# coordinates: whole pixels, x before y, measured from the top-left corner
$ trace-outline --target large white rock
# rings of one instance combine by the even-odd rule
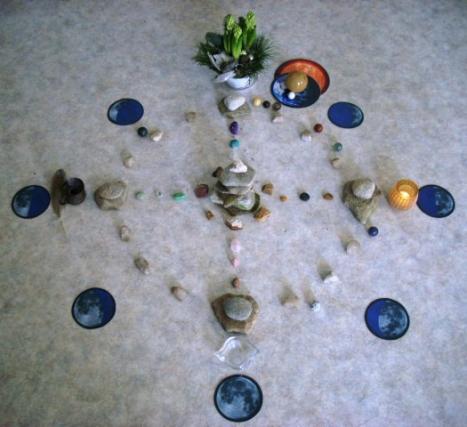
[[[352,184],[352,191],[354,195],[361,199],[367,200],[371,199],[375,191],[376,185],[372,180],[368,178],[360,179],[355,180]]]
[[[246,100],[247,99],[243,96],[239,95],[230,95],[224,98],[224,104],[226,108],[230,111],[234,111],[241,107],[241,106],[245,104]]]

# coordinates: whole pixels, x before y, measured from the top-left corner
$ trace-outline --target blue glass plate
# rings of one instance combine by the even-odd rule
[[[348,102],[337,102],[330,106],[328,110],[328,117],[331,122],[337,126],[343,128],[351,129],[360,126],[364,119],[364,115],[362,110],[356,105]]]
[[[113,319],[116,309],[116,304],[112,295],[106,290],[99,288],[90,288],[78,295],[73,304],[72,309],[72,315],[74,320],[82,327],[88,329],[94,329],[102,327]]]
[[[142,105],[139,101],[129,98],[125,98],[116,101],[110,105],[107,114],[108,119],[113,123],[119,125],[130,125],[135,123],[139,121],[142,117],[144,113],[144,109]]]
[[[367,307],[365,314],[365,321],[368,328],[375,336],[387,340],[394,340],[402,337],[408,330],[410,322],[409,316],[405,308],[397,301],[387,298],[382,298],[374,301]]]
[[[260,386],[250,377],[242,375],[233,375],[222,380],[215,390],[214,399],[216,408],[221,415],[229,421],[240,422],[246,421],[252,419],[261,410],[263,399],[262,392]]]
[[[321,93],[320,88],[314,79],[308,76],[308,84],[306,89],[302,92],[296,93],[296,97],[292,100],[287,97],[288,90],[285,85],[285,81],[287,78],[288,74],[281,74],[271,83],[271,92],[275,99],[286,106],[294,108],[305,108],[315,103],[319,98]]]
[[[19,190],[14,196],[11,203],[12,211],[18,216],[25,219],[31,219],[40,215],[46,211],[49,206],[51,198],[48,190],[41,186],[35,185],[30,185]]]
[[[427,185],[420,188],[418,196],[417,205],[421,211],[430,216],[436,218],[443,218],[448,216],[454,212],[455,208],[455,200],[449,191],[437,185]]]

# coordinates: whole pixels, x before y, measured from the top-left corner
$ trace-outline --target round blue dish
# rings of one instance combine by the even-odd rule
[[[393,340],[401,338],[408,330],[410,322],[409,316],[405,308],[397,301],[387,298],[381,298],[370,303],[365,312],[365,321],[368,328],[374,335],[382,339],[389,340]]]
[[[130,125],[135,123],[139,121],[142,117],[144,113],[144,109],[141,103],[135,99],[127,98],[123,98],[112,103],[109,108],[107,114],[108,119],[113,123],[119,125]]]
[[[86,329],[96,329],[104,326],[111,321],[114,316],[116,309],[116,304],[112,295],[106,290],[99,288],[90,288],[79,294],[72,305],[72,317],[80,326]]]
[[[271,92],[275,99],[285,106],[296,108],[305,108],[315,103],[319,98],[321,93],[320,88],[314,79],[308,76],[308,84],[306,89],[302,92],[296,93],[296,97],[292,100],[287,97],[288,90],[285,84],[288,74],[283,74],[275,78],[271,85]]]
[[[46,211],[49,206],[51,200],[50,193],[44,187],[36,185],[30,185],[19,190],[12,199],[11,206],[14,213],[19,217],[25,219],[31,219],[40,215]]]
[[[449,191],[437,185],[427,185],[420,188],[417,201],[417,205],[421,211],[430,216],[436,218],[443,218],[448,216],[454,212],[455,208],[455,202],[454,198]]]
[[[261,410],[263,399],[262,392],[260,386],[250,377],[243,375],[232,375],[222,380],[215,390],[214,397],[214,401],[216,408],[221,415],[229,421],[242,422],[252,419]]]
[[[364,115],[362,110],[356,105],[348,102],[337,102],[330,106],[328,110],[328,117],[330,121],[334,124],[339,127],[348,129],[355,128],[361,125],[364,119]]]

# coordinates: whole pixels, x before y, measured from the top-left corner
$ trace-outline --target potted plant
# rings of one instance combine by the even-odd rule
[[[234,16],[229,14],[224,19],[224,34],[208,32],[205,36],[205,41],[199,43],[197,54],[192,58],[200,65],[206,66],[217,73],[216,82],[225,82],[234,89],[246,89],[255,83],[258,76],[264,69],[267,62],[272,56],[272,45],[269,39],[262,35],[256,35],[256,15],[250,10],[245,17],[240,17],[236,23]]]

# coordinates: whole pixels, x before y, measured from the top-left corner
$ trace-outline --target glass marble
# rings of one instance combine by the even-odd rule
[[[99,288],[90,288],[78,295],[73,304],[72,309],[72,315],[74,320],[82,327],[88,329],[94,329],[102,327],[111,321],[115,314],[116,308],[116,304],[112,295],[106,290]]]
[[[350,129],[360,126],[364,119],[364,115],[362,110],[356,105],[348,102],[337,102],[332,105],[328,110],[328,117],[331,122],[338,127]]]
[[[365,312],[365,321],[368,328],[374,335],[382,339],[389,340],[393,340],[401,338],[407,331],[410,323],[409,316],[405,308],[397,301],[387,298],[381,298],[370,303]]]
[[[318,84],[312,78],[308,78],[308,83],[306,89],[300,93],[296,93],[294,98],[290,99],[287,95],[291,92],[287,88],[285,82],[287,78],[288,74],[282,74],[275,78],[271,85],[271,92],[275,99],[285,106],[296,108],[305,108],[315,103],[319,98],[321,93]]]
[[[32,219],[42,214],[48,209],[51,200],[50,193],[44,187],[36,185],[30,185],[19,190],[14,196],[11,203],[11,207],[14,213],[19,217],[25,219]]]
[[[454,198],[449,191],[437,185],[426,185],[419,189],[417,205],[421,211],[430,216],[436,218],[443,218],[452,214],[455,209],[455,202]]]
[[[243,422],[251,419],[258,414],[262,406],[263,398],[260,386],[250,377],[242,375],[233,375],[222,380],[215,390],[214,399],[216,408],[223,417],[230,421],[239,422]]]
[[[133,124],[139,121],[142,117],[144,113],[144,109],[141,103],[135,99],[127,98],[122,99],[118,100],[111,104],[108,110],[107,116],[110,121],[115,124],[124,126]]]

